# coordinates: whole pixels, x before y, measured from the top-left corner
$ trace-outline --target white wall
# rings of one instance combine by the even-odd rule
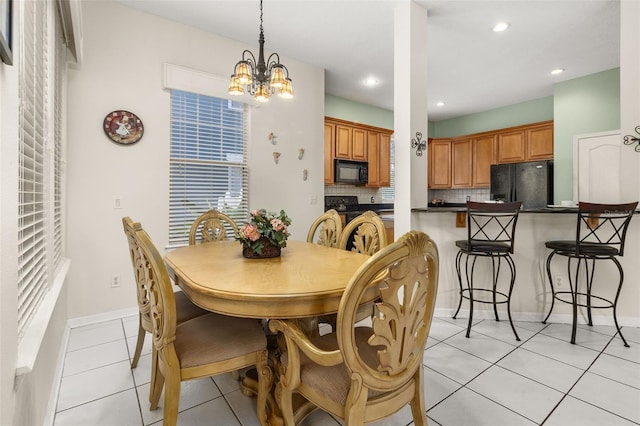
[[[69,71],[68,207],[68,255],[73,261],[68,277],[69,317],[74,318],[135,306],[134,282],[120,218],[127,215],[141,222],[161,251],[168,242],[170,95],[163,88],[163,63],[169,63],[227,78],[246,47],[257,53],[257,46],[247,46],[107,1],[83,2],[84,54],[82,68]],[[281,56],[290,73],[295,93],[293,100],[272,99],[269,103],[251,111],[250,168],[250,208],[285,209],[293,221],[291,229],[293,239],[305,239],[307,230],[313,219],[323,212],[323,165],[324,70]],[[138,115],[144,123],[145,133],[140,142],[131,146],[120,146],[109,141],[102,130],[102,122],[106,114],[115,109],[128,110]],[[121,288],[110,288],[110,277],[115,274],[121,275]],[[278,142],[274,147],[267,139],[270,132],[276,133]],[[122,209],[113,209],[113,197],[121,197]],[[274,150],[282,152],[279,164],[274,164],[272,154]],[[303,160],[296,159],[300,146],[306,150]],[[308,169],[308,181],[301,180],[303,168]],[[309,196],[317,196],[318,204],[309,205]],[[267,52],[278,47],[266,44]]]

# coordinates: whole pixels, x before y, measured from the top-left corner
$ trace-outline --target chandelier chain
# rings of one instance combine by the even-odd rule
[[[260,31],[262,34],[263,30],[263,4],[262,0],[260,0]]]

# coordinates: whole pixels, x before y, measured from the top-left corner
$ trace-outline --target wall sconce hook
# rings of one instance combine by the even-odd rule
[[[638,145],[636,145],[634,149],[636,152],[640,152],[640,138],[631,135],[627,135],[623,137],[623,141],[625,145],[633,145],[634,143],[638,143]],[[635,132],[639,135],[640,135],[640,125],[635,128]]]
[[[420,132],[416,132],[416,138],[412,138],[411,143],[411,147],[416,149],[416,155],[418,156],[422,156],[424,150],[426,150],[426,146],[427,144],[426,140],[422,140],[422,133]]]

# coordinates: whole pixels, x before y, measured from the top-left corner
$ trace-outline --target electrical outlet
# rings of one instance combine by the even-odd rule
[[[119,275],[115,274],[117,275],[112,275],[111,280],[111,287],[114,288],[120,287],[120,279]]]
[[[563,287],[563,281],[561,276],[555,276],[554,279],[554,286],[557,288]]]

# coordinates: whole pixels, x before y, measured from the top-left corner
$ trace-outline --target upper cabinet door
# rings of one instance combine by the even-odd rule
[[[497,162],[502,163],[521,162],[526,161],[525,136],[524,130],[517,130],[498,134],[497,151]]]
[[[428,146],[428,187],[432,189],[442,189],[451,188],[451,164],[452,159],[451,150],[451,139],[430,139]]]
[[[379,170],[379,183],[381,187],[388,187],[391,185],[390,178],[390,174],[391,162],[390,158],[391,154],[391,134],[382,134],[381,132],[379,141],[380,143]]]
[[[367,134],[368,166],[368,182],[367,186],[376,187],[380,187],[380,138],[379,140],[380,135],[378,132],[368,131]]]
[[[336,125],[335,158],[350,159],[352,158],[352,127],[343,125]]]
[[[529,128],[526,132],[527,144],[527,160],[540,160],[553,159],[554,149],[554,133],[553,124],[552,124],[530,129]]]
[[[365,161],[367,160],[367,131],[363,129],[353,128],[352,133],[352,160]]]
[[[479,188],[490,187],[490,166],[495,163],[495,143],[496,137],[491,135],[473,139],[473,159],[474,157],[472,186]]]
[[[325,185],[332,185],[334,182],[334,161],[335,139],[335,125],[330,123],[324,123],[324,159],[325,157],[324,166],[324,181]]]
[[[463,140],[454,140],[452,143],[451,153],[452,151],[452,188],[467,188],[472,186],[473,159],[472,156],[472,139],[465,139]]]

